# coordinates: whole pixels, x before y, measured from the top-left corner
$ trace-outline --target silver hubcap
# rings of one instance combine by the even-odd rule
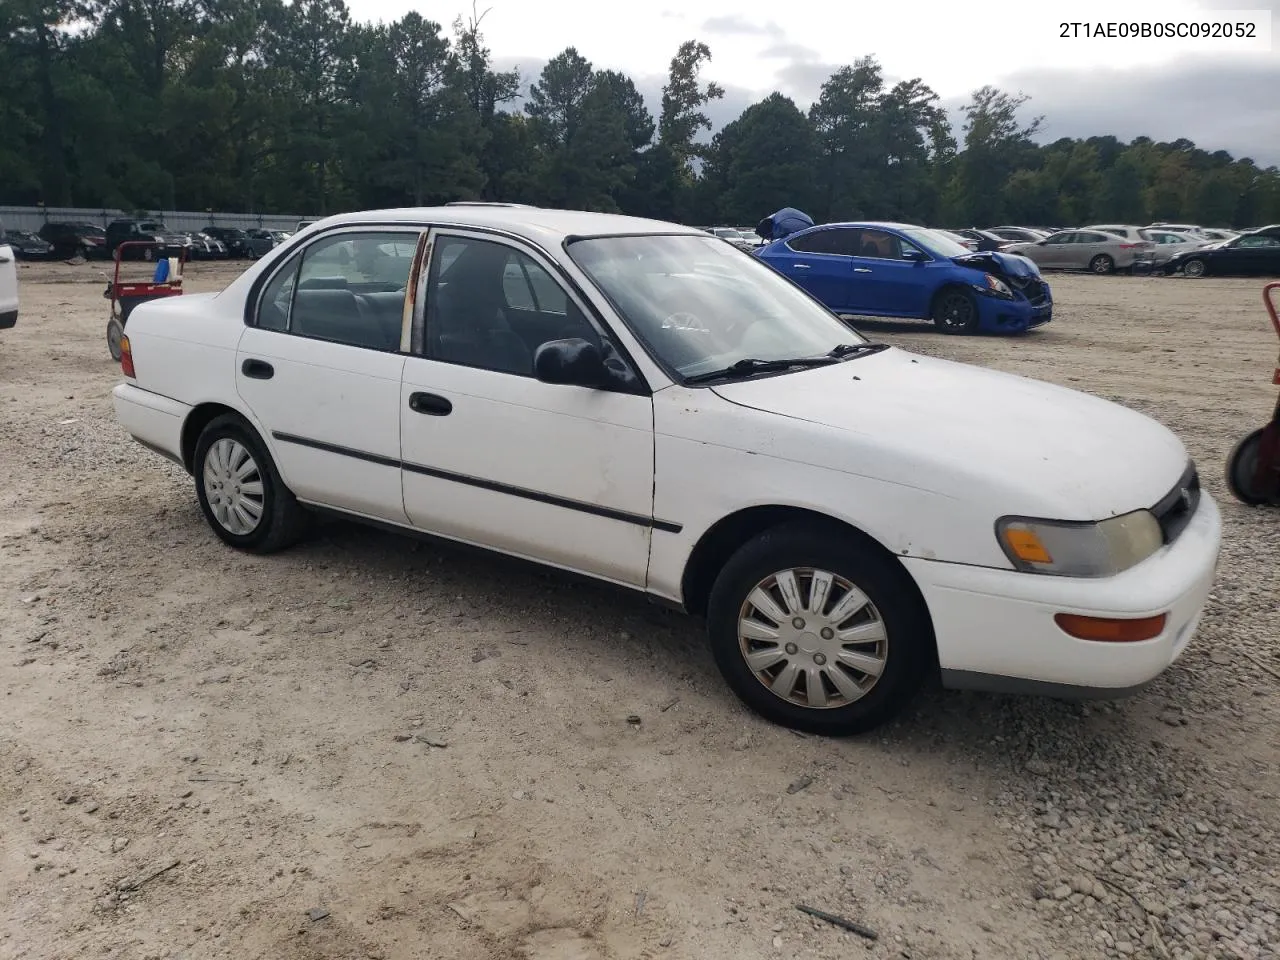
[[[1094,262],[1094,271],[1100,273],[1105,273],[1109,271],[1110,263],[1106,258],[1097,258]]]
[[[1187,263],[1184,268],[1184,273],[1189,276],[1196,277],[1200,276],[1203,272],[1204,268],[1202,262],[1197,260],[1192,260]]]
[[[799,706],[823,710],[845,706],[868,694],[883,673],[887,657],[888,636],[881,615],[866,595],[854,583],[830,572],[809,568],[796,568],[775,573],[757,584],[741,607],[738,630],[741,653],[757,679],[779,698]]]
[[[242,536],[252,533],[257,527],[263,515],[265,493],[260,470],[249,450],[242,444],[232,438],[222,438],[214,443],[206,453],[203,472],[203,483],[209,506],[217,522],[230,533]]]

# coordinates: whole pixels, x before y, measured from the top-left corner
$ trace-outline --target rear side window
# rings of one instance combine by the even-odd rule
[[[388,351],[399,349],[407,284],[419,240],[419,232],[370,232],[340,233],[317,240],[303,250],[284,330],[294,334],[348,345]]]
[[[295,254],[289,261],[272,279],[263,292],[259,305],[257,320],[257,326],[263,329],[283,332],[288,330],[293,293],[296,283],[298,268],[301,258],[300,254]]]
[[[858,231],[850,229],[827,229],[813,232],[787,241],[787,246],[798,252],[852,256],[856,252]]]

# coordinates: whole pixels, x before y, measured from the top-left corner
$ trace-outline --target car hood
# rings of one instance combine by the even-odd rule
[[[813,436],[784,456],[809,459],[819,465],[956,497],[998,504],[998,511],[1069,520],[1096,520],[1154,505],[1175,485],[1188,464],[1188,453],[1180,440],[1161,423],[1121,405],[1053,384],[967,364],[920,356],[892,348],[831,366],[750,381],[716,385],[715,393],[733,403],[841,432],[844,441],[816,442]]]
[[[1041,276],[1038,266],[1028,257],[1006,252],[985,251],[971,253],[950,258],[957,264],[997,274],[1002,274],[1018,278],[1037,278]]]

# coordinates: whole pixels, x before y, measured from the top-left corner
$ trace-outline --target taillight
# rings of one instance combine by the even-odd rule
[[[132,379],[136,379],[136,374],[133,361],[129,339],[127,335],[122,335],[120,339],[120,345],[121,357],[120,361],[123,374],[127,377]]]

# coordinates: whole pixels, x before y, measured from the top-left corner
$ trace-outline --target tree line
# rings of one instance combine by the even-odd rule
[[[629,76],[595,66],[571,46],[552,58],[524,95],[518,72],[497,70],[475,13],[446,28],[413,12],[392,23],[357,23],[340,0],[7,0],[0,7],[0,132],[0,202],[62,206],[312,213],[481,199],[629,213],[686,222],[751,224],[782,206],[798,206],[819,221],[870,218],[957,225],[1180,221],[1245,227],[1280,221],[1280,171],[1181,139],[1171,142],[1098,136],[1036,144],[1043,118],[1023,119],[1026,98],[988,86],[975,91],[954,131],[935,93],[919,77],[889,85],[877,60],[868,56],[835,71],[807,111],[779,92],[761,99],[712,136],[706,106],[724,91],[701,77],[712,51],[697,39],[684,42],[672,57],[656,118]]]

